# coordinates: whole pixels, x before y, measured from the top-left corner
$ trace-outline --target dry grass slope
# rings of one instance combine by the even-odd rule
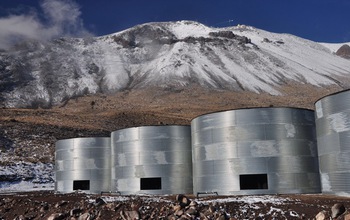
[[[174,124],[179,125],[189,125],[192,119],[200,115],[212,112],[243,108],[262,107],[292,107],[313,109],[315,101],[326,95],[342,90],[339,86],[315,87],[305,84],[291,84],[280,89],[284,96],[275,96],[263,93],[259,94],[251,92],[238,92],[223,90],[210,90],[196,86],[170,89],[154,88],[124,91],[113,94],[104,94],[90,95],[74,99],[50,109],[0,109],[0,125],[2,129],[0,133],[0,148],[10,156],[12,162],[22,160],[36,162],[36,161],[53,162],[54,144],[57,140],[66,138],[96,136],[109,136],[110,132],[119,129],[138,126]],[[9,146],[14,150],[9,151]]]

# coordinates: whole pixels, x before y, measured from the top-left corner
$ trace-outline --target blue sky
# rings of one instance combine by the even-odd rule
[[[82,6],[84,21],[87,25],[94,25],[97,33],[108,33],[112,31],[124,29],[140,23],[156,21],[189,20],[194,20],[212,26],[224,26],[242,24],[249,25],[269,31],[281,33],[288,33],[316,41],[341,42],[346,41],[350,41],[350,0],[192,0],[179,0],[175,1],[159,0],[139,0],[117,1],[123,3],[115,3],[111,0],[107,1],[81,0],[77,2]]]
[[[120,31],[138,24],[149,22],[185,20],[194,20],[209,26],[220,27],[241,24],[249,25],[272,32],[283,33],[288,33],[318,42],[350,42],[350,0],[191,0],[88,0],[0,0],[0,46],[9,42],[16,35],[26,37],[49,39],[61,35],[79,35],[90,34],[99,36]]]

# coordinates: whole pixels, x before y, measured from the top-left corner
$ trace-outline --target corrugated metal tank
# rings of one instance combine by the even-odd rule
[[[75,190],[83,190],[89,193],[101,193],[101,191],[110,191],[111,175],[111,146],[109,137],[91,137],[87,138],[75,138],[56,141],[55,162],[55,176],[56,174],[55,190],[59,192],[71,192]]]
[[[350,101],[350,92],[349,90],[327,96],[319,100],[315,103],[316,113],[316,125],[320,170],[322,189],[322,193],[350,193]]]
[[[190,126],[144,126],[142,127],[128,128],[112,132],[112,189],[125,194],[167,194],[192,193],[192,169],[191,146],[191,133]]]
[[[290,108],[254,108],[252,109],[243,109],[220,112],[200,116],[192,120],[193,182],[195,194],[205,192],[216,192],[220,195],[241,194],[263,194],[286,193],[320,193],[320,184],[315,131],[314,112],[310,110]]]

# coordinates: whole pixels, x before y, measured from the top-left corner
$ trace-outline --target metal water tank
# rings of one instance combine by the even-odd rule
[[[310,110],[293,108],[253,108],[251,109],[242,109],[213,113],[200,116],[192,120],[193,182],[195,194],[207,192],[216,193],[220,195],[245,194],[305,193],[320,193],[320,184],[315,131],[314,112]]]
[[[143,127],[128,128],[112,132],[112,186],[113,190],[121,192],[123,194],[169,194],[192,193],[192,169],[191,146],[191,133],[190,126],[141,126]]]
[[[77,190],[82,190],[89,193],[100,193],[103,191],[110,191],[111,175],[111,146],[109,137],[91,137],[87,138],[75,138],[56,141],[55,158],[55,173],[56,177],[55,188],[56,191],[65,193]]]
[[[322,190],[323,193],[339,194],[344,193],[350,194],[350,101],[350,90],[349,90],[333,94],[322,98],[315,103],[316,115],[316,127],[319,159]]]

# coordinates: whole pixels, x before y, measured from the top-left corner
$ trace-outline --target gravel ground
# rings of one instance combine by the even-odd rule
[[[297,195],[271,195],[249,196],[231,196],[227,197],[221,196],[212,196],[196,198],[192,195],[187,195],[180,199],[178,195],[168,196],[146,196],[102,195],[91,195],[80,192],[65,194],[57,194],[52,191],[36,191],[38,192],[7,193],[0,194],[0,219],[132,219],[136,218],[145,219],[314,219],[319,212],[323,211],[330,216],[331,214],[331,207],[335,204],[343,204],[346,209],[350,206],[350,199],[346,197],[319,194]]]

